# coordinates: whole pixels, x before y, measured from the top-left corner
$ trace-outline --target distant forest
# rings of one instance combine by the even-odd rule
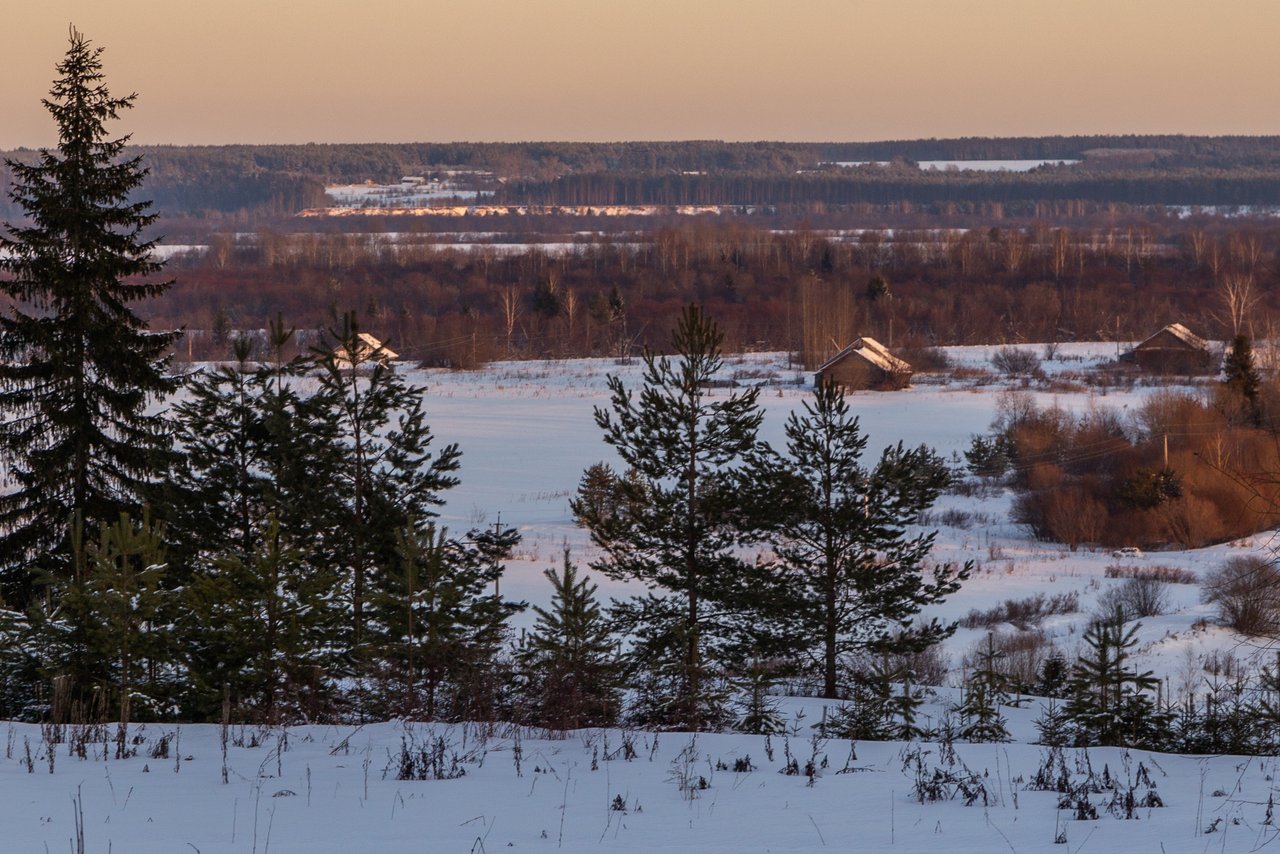
[[[1016,207],[1042,202],[1080,201],[1142,205],[1280,205],[1280,137],[1120,136],[931,139],[852,143],[730,143],[715,141],[587,143],[504,143],[169,146],[134,147],[151,171],[142,191],[167,216],[207,217],[257,223],[288,217],[302,209],[325,204],[324,187],[328,183],[395,180],[451,167],[492,172],[497,202],[512,204],[679,204],[789,205],[806,214],[841,205],[929,205],[1004,204]],[[1047,166],[1025,173],[917,170],[913,165],[920,160],[987,160],[991,159],[1061,159],[1082,161],[1071,166]],[[0,219],[14,220],[20,213],[7,197],[0,201]],[[5,156],[23,161],[36,157],[36,151],[20,149]],[[840,167],[834,164],[874,160],[883,166]],[[0,185],[9,186],[8,172],[0,166]]]
[[[943,344],[1140,338],[1175,319],[1212,338],[1240,332],[1274,338],[1271,317],[1280,317],[1280,225],[1275,219],[1195,210],[1198,206],[1280,206],[1280,137],[1096,136],[835,143],[712,142],[376,144],[133,148],[151,172],[138,194],[162,214],[152,233],[171,244],[196,244],[208,250],[168,265],[178,284],[148,311],[156,327],[188,329],[179,353],[197,358],[226,356],[230,331],[264,329],[278,314],[303,330],[322,328],[353,308],[367,328],[409,358],[459,367],[501,357],[625,355],[664,341],[680,306],[701,302],[721,321],[730,349],[790,349],[809,365],[858,334],[871,334],[901,349]],[[329,204],[323,188],[330,183],[386,182],[456,169],[507,205],[731,205],[721,215],[587,216],[568,215],[298,217],[300,211]],[[918,160],[1080,160],[1017,173],[917,169]],[[531,245],[449,248],[430,232]],[[7,198],[0,202],[0,222],[17,220],[20,212]],[[566,253],[533,244],[581,243]],[[38,153],[22,149],[9,156],[29,160]]]
[[[1156,228],[1143,224],[1075,229],[1054,227],[871,231],[843,239],[805,229],[784,232],[735,222],[696,220],[655,230],[640,238],[598,239],[557,255],[535,246],[450,248],[413,235],[283,234],[271,231],[218,236],[208,252],[168,265],[178,284],[148,309],[155,327],[185,326],[194,333],[181,347],[194,358],[225,357],[233,329],[264,329],[278,312],[302,329],[321,329],[345,310],[356,309],[364,326],[407,358],[435,365],[467,366],[497,358],[636,354],[644,346],[664,347],[672,321],[684,304],[701,303],[721,322],[729,350],[791,350],[810,366],[858,335],[871,335],[897,348],[1028,341],[1135,340],[1172,321],[1183,321],[1199,334],[1221,339],[1241,330],[1258,337],[1276,338],[1271,318],[1279,316],[1280,229],[1202,216]]]

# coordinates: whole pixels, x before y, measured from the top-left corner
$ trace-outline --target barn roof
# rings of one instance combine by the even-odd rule
[[[1187,327],[1180,323],[1171,323],[1142,342],[1134,349],[1140,349],[1147,346],[1158,346],[1157,339],[1166,334],[1175,338],[1189,349],[1208,350],[1209,346],[1208,342],[1191,332]]]
[[[912,365],[892,355],[889,350],[873,338],[864,336],[855,340],[832,357],[818,369],[818,373],[824,372],[832,366],[854,355],[859,357],[888,373],[909,373],[913,371]]]
[[[359,344],[355,362],[357,364],[367,361],[376,353],[379,360],[384,363],[398,358],[398,354],[386,347],[376,337],[364,332],[357,334]],[[350,367],[352,361],[345,347],[339,347],[334,353],[334,360],[339,366]]]

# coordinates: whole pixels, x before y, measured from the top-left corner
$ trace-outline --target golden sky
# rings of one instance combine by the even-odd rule
[[[858,140],[923,137],[1113,133],[1280,134],[1280,0],[721,0],[126,0],[21,0],[3,13],[4,46],[0,53],[0,148],[53,145],[52,121],[41,106],[72,22],[106,52],[103,58],[112,93],[139,92],[138,106],[114,127],[141,143],[225,143],[681,139]]]

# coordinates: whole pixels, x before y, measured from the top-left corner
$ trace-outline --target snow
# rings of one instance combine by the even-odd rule
[[[997,159],[993,160],[926,160],[918,161],[918,166],[921,170],[948,171],[954,170],[1027,172],[1044,165],[1073,165],[1081,161],[1073,159]],[[843,167],[855,167],[867,165],[888,165],[883,161],[838,161],[835,165]]]
[[[748,735],[586,731],[557,736],[503,726],[453,726],[384,722],[365,725],[296,727],[285,730],[231,729],[225,786],[219,727],[154,723],[133,729],[141,739],[136,758],[104,761],[100,739],[88,745],[86,760],[72,757],[66,744],[56,747],[52,774],[38,725],[0,724],[6,747],[0,770],[0,850],[65,850],[74,833],[74,798],[83,806],[87,851],[318,852],[498,851],[897,851],[1247,851],[1276,841],[1276,830],[1264,821],[1278,760],[1268,757],[1192,757],[1098,748],[1087,752],[1091,766],[1125,780],[1148,768],[1165,808],[1140,808],[1136,820],[1076,821],[1054,793],[1027,790],[1047,750],[1032,743],[1039,702],[1004,710],[1015,742],[1004,745],[956,744],[958,758],[986,784],[989,803],[916,803],[905,743],[813,742],[811,725],[823,717],[823,700],[779,698],[790,737]],[[503,594],[545,605],[551,595],[541,571],[556,565],[564,542],[584,567],[595,554],[584,531],[574,525],[567,504],[586,465],[615,459],[592,419],[593,408],[609,404],[605,379],[612,372],[637,387],[643,365],[586,360],[496,363],[472,372],[406,368],[409,380],[427,387],[425,407],[438,444],[458,442],[463,452],[460,486],[448,492],[441,519],[455,532],[500,521],[518,527],[525,538],[503,581]],[[1149,553],[1119,560],[1109,553],[1039,542],[1008,520],[1012,496],[996,488],[973,495],[946,494],[927,521],[938,533],[937,560],[975,560],[974,577],[931,614],[948,619],[1035,594],[1076,593],[1081,612],[1050,617],[1039,626],[1050,642],[1072,657],[1099,596],[1122,582],[1104,577],[1110,564],[1177,566],[1202,576],[1227,558],[1267,546],[1269,534],[1201,550]],[[853,392],[850,401],[869,437],[868,463],[890,443],[930,444],[948,459],[964,451],[973,435],[987,430],[1007,383],[922,377],[904,392]],[[1136,665],[1160,675],[1174,697],[1204,686],[1206,657],[1269,658],[1273,653],[1215,625],[1196,584],[1170,585],[1169,613],[1142,621]],[[780,448],[786,416],[806,401],[810,376],[777,353],[727,357],[723,375],[761,386],[765,439]],[[450,780],[396,780],[402,742],[423,746],[440,737],[466,774]],[[963,659],[985,636],[985,629],[961,629],[941,650],[951,669],[923,712],[936,722],[955,698]],[[1079,411],[1102,405],[1134,409],[1159,385],[1106,393],[1037,391],[1037,400]],[[1117,343],[1062,344],[1044,370],[1058,376],[1115,358]],[[800,759],[828,760],[813,781],[781,773],[786,748]],[[995,347],[949,348],[952,363],[973,368],[988,366]],[[639,591],[591,573],[606,598]],[[147,755],[169,733],[182,760]],[[690,797],[676,785],[685,772],[709,783]],[[749,755],[756,770],[744,774],[718,767]],[[928,768],[941,764],[945,748],[923,743]],[[626,737],[635,744],[635,759],[611,758]],[[963,527],[942,524],[945,511],[969,520]],[[415,358],[415,341],[396,342],[407,359]],[[1067,765],[1083,762],[1084,753],[1068,750]],[[627,811],[609,809],[618,796]]]
[[[811,740],[808,727],[822,715],[815,701],[790,701],[784,706],[796,734],[786,736],[580,731],[557,737],[506,727],[428,725],[393,722],[347,727],[230,728],[225,786],[219,726],[135,726],[141,743],[136,758],[102,761],[100,744],[88,744],[87,759],[70,757],[67,744],[56,746],[53,774],[43,756],[39,726],[15,724],[7,729],[11,753],[0,766],[0,817],[6,851],[65,850],[74,836],[75,801],[83,811],[86,851],[239,853],[252,851],[381,852],[534,850],[551,852],[742,851],[988,852],[1247,851],[1276,840],[1277,830],[1263,823],[1277,762],[1274,758],[1172,756],[1102,747],[1086,752],[1093,771],[1132,781],[1145,766],[1165,807],[1138,809],[1135,820],[1120,820],[1102,811],[1110,793],[1093,795],[1100,819],[1076,822],[1070,810],[1057,810],[1057,793],[1027,790],[1027,782],[1044,760],[1046,749],[1030,744],[955,744],[958,765],[978,774],[989,796],[969,807],[956,800],[920,804],[913,798],[914,769],[904,767],[911,744]],[[397,780],[402,742],[420,748],[444,739],[443,775],[465,771],[455,779]],[[1011,730],[1029,738],[1034,708],[1009,710]],[[802,766],[814,756],[816,777],[783,774],[788,749]],[[925,769],[948,767],[937,744],[923,743]],[[147,755],[165,734],[182,760]],[[706,780],[706,787],[682,793],[679,779]],[[1066,763],[1073,772],[1085,751],[1067,750]],[[734,773],[734,761],[749,758],[754,771]],[[35,759],[30,774],[22,761],[28,743]],[[623,739],[633,743],[635,758],[623,759]],[[1069,848],[1053,845],[1056,834],[1065,833]]]

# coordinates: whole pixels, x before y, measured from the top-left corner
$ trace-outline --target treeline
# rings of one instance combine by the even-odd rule
[[[1124,157],[1126,153],[1151,158],[1167,164],[1233,166],[1271,164],[1280,160],[1280,137],[1270,136],[1125,135],[1113,135],[987,138],[977,137],[821,144],[822,160],[835,162],[886,161],[901,157],[911,161],[982,160],[1080,160],[1092,157]]]
[[[875,204],[952,202],[1086,200],[1140,204],[1280,204],[1276,172],[1280,159],[1280,137],[1115,136],[904,140],[863,143],[729,143],[718,141],[584,143],[555,142],[184,146],[134,146],[126,153],[143,156],[150,173],[143,192],[167,215],[242,214],[261,222],[322,204],[324,184],[363,181],[388,182],[450,168],[477,170],[508,182],[500,198],[515,203],[615,204]],[[1056,159],[1085,161],[1074,167],[1043,167],[1030,173],[962,173],[916,170],[915,160]],[[896,162],[899,168],[838,169],[831,164],[860,161]],[[21,213],[6,197],[0,201],[0,219],[17,219]],[[21,149],[3,154],[19,162],[33,162],[36,151]],[[0,168],[0,186],[9,187],[8,173]]]
[[[1280,204],[1280,169],[1273,167],[1224,168],[1116,169],[1089,172],[1073,166],[1043,166],[1029,172],[925,170],[872,166],[804,174],[737,173],[729,174],[635,174],[599,173],[567,175],[547,182],[515,181],[503,186],[495,200],[509,204],[608,205],[794,205],[803,203],[888,205],[901,202],[925,205],[943,203],[1024,203],[1042,201],[1076,200],[1144,205],[1230,206]]]
[[[152,325],[190,331],[178,352],[195,357],[226,356],[227,331],[261,329],[280,311],[304,328],[321,328],[346,306],[359,307],[370,330],[408,358],[436,365],[466,366],[496,358],[615,355],[666,345],[666,333],[680,305],[697,301],[718,314],[729,349],[805,350],[810,365],[857,335],[870,335],[896,348],[962,344],[1142,339],[1169,321],[1183,322],[1209,338],[1234,334],[1228,302],[1234,292],[1250,309],[1235,316],[1259,337],[1268,336],[1268,319],[1280,306],[1275,263],[1280,231],[1226,226],[1219,222],[1186,224],[1164,233],[1145,226],[1081,229],[1053,228],[864,232],[853,239],[808,231],[780,234],[733,224],[663,228],[638,243],[597,240],[556,256],[533,247],[520,251],[447,249],[403,234],[395,241],[345,234],[216,236],[206,254],[173,266],[177,283],[165,300],[146,307]]]

